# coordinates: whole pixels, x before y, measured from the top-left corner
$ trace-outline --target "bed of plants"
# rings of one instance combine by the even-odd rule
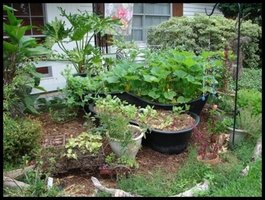
[[[252,155],[257,143],[261,137],[262,94],[261,77],[250,78],[250,74],[259,74],[260,71],[245,68],[239,82],[237,124],[241,123],[248,133],[245,140],[231,148],[228,144],[229,138],[227,128],[234,102],[224,94],[216,94],[217,90],[223,87],[223,80],[226,80],[229,88],[233,88],[235,82],[231,79],[227,80],[225,56],[224,51],[204,51],[205,46],[204,41],[187,40],[182,49],[178,48],[153,51],[147,49],[143,51],[134,51],[123,59],[114,59],[107,66],[99,64],[105,69],[95,72],[87,66],[82,66],[90,62],[85,59],[79,62],[71,60],[79,70],[84,69],[93,76],[84,77],[74,76],[69,71],[65,71],[66,87],[60,91],[60,96],[49,99],[38,98],[38,95],[30,95],[32,88],[44,89],[39,86],[41,76],[35,70],[34,62],[52,52],[33,38],[24,36],[29,27],[15,17],[11,8],[4,6],[4,10],[8,13],[8,18],[3,27],[4,32],[9,36],[4,42],[4,96],[3,103],[4,107],[3,118],[4,131],[3,138],[4,183],[23,185],[23,187],[4,188],[4,196],[70,196],[66,188],[63,176],[77,174],[91,184],[84,189],[91,190],[96,188],[89,179],[93,176],[101,177],[100,181],[109,180],[116,182],[114,188],[136,195],[147,196],[173,196],[188,190],[197,184],[207,180],[209,188],[202,192],[195,192],[193,196],[207,197],[224,196],[261,196],[261,157]],[[115,92],[129,92],[155,102],[164,103],[186,103],[207,93],[210,97],[200,116],[201,121],[193,131],[186,150],[177,155],[167,155],[142,146],[135,156],[131,157],[126,153],[116,154],[109,143],[111,137],[117,140],[123,140],[122,147],[129,145],[136,131],[131,134],[131,124],[138,125],[142,133],[149,129],[178,130],[176,125],[187,125],[179,116],[188,116],[187,124],[194,124],[194,120],[181,107],[173,106],[171,110],[158,110],[149,106],[140,108],[123,102],[118,98],[106,94]],[[96,16],[92,16],[89,22],[75,23],[73,17],[89,18],[88,13],[77,15],[68,14],[61,10],[63,16],[68,17],[74,28],[81,24],[82,36],[87,32]],[[50,32],[59,24],[63,35],[60,39],[65,38],[68,32],[73,40],[79,40],[78,31],[65,30],[62,22],[56,21],[45,28]],[[209,161],[212,156],[220,159],[217,164],[206,164],[198,160],[198,155]],[[257,65],[259,61],[254,59],[256,51],[251,51],[245,62]],[[243,28],[254,26],[257,32],[250,46],[255,49],[256,41],[259,37],[259,28],[246,21],[250,25]],[[96,117],[86,112],[85,108],[88,104],[95,105]],[[22,170],[19,176],[7,175],[10,170],[18,169]],[[222,29],[215,33],[217,41],[227,33]],[[136,55],[142,53],[146,59],[142,62],[135,62]],[[184,27],[191,35],[193,26],[201,26],[202,23]],[[208,18],[199,17],[195,19],[209,23]],[[84,47],[90,54],[93,48],[89,45]],[[195,48],[195,52],[187,50],[195,45],[202,45]],[[105,193],[98,192],[95,196],[109,196]],[[224,23],[214,18],[221,27],[225,27]],[[48,183],[52,176],[54,181],[51,187]],[[32,170],[22,171],[33,164]],[[227,21],[231,30],[232,21]],[[67,52],[72,55],[77,49]],[[60,141],[55,136],[63,135]],[[54,138],[52,142],[47,141],[49,137]],[[61,40],[56,40],[59,44],[63,45]],[[74,183],[69,187],[74,189]],[[206,154],[211,153],[211,157]]]

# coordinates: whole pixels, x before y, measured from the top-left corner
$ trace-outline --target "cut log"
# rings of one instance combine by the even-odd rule
[[[170,197],[193,197],[196,193],[206,191],[209,189],[209,183],[206,179],[203,183],[200,183],[196,185],[190,189],[182,193],[172,196]]]
[[[18,169],[7,172],[4,172],[3,175],[7,177],[9,177],[13,179],[20,178],[24,175],[24,173],[34,168],[35,166],[36,165],[33,165],[26,167],[22,169]]]
[[[12,188],[17,187],[22,188],[29,187],[30,185],[20,181],[18,181],[9,177],[4,176],[3,179],[3,186],[6,187],[10,187]]]
[[[134,195],[119,189],[108,188],[104,186],[100,183],[98,179],[92,176],[91,179],[91,180],[96,188],[101,191],[103,191],[109,193],[114,197],[140,197],[142,196],[136,195]]]

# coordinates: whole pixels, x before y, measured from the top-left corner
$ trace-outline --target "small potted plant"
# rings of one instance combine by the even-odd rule
[[[217,143],[211,143],[210,137],[208,138],[197,128],[195,128],[193,132],[194,139],[195,143],[195,147],[197,148],[198,156],[197,155],[197,160],[211,165],[215,165],[219,163],[220,161],[219,155],[218,152],[220,148],[219,144]]]
[[[108,94],[106,98],[100,97],[95,101],[96,116],[100,119],[100,123],[105,131],[110,144],[111,148],[116,155],[120,157],[126,154],[130,158],[134,158],[140,149],[143,136],[144,136],[145,130],[136,125],[130,124],[131,119],[132,119],[136,116],[137,110],[135,106],[128,105],[124,105],[117,97],[112,97]]]

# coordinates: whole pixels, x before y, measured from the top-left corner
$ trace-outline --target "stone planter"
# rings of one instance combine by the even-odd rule
[[[142,139],[144,135],[144,133],[138,126],[134,125],[128,125],[131,131],[135,131],[139,133],[137,137],[133,139],[132,143],[129,143],[125,148],[125,150],[122,146],[121,141],[114,138],[110,138],[109,136],[109,143],[112,150],[116,155],[120,157],[125,154],[129,156],[130,158],[135,159],[136,155],[141,147]]]
[[[240,143],[245,139],[247,135],[247,131],[245,130],[239,129],[235,129],[234,142],[235,146],[236,145]],[[232,146],[233,136],[233,127],[227,127],[227,128],[229,132],[229,145]]]

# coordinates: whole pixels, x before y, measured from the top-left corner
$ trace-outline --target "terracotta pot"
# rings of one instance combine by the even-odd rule
[[[207,164],[214,165],[218,164],[220,161],[219,155],[217,153],[217,157],[213,159],[202,159],[202,156],[200,155],[197,156],[197,160]],[[205,156],[208,157],[207,155],[210,155],[208,154]]]

